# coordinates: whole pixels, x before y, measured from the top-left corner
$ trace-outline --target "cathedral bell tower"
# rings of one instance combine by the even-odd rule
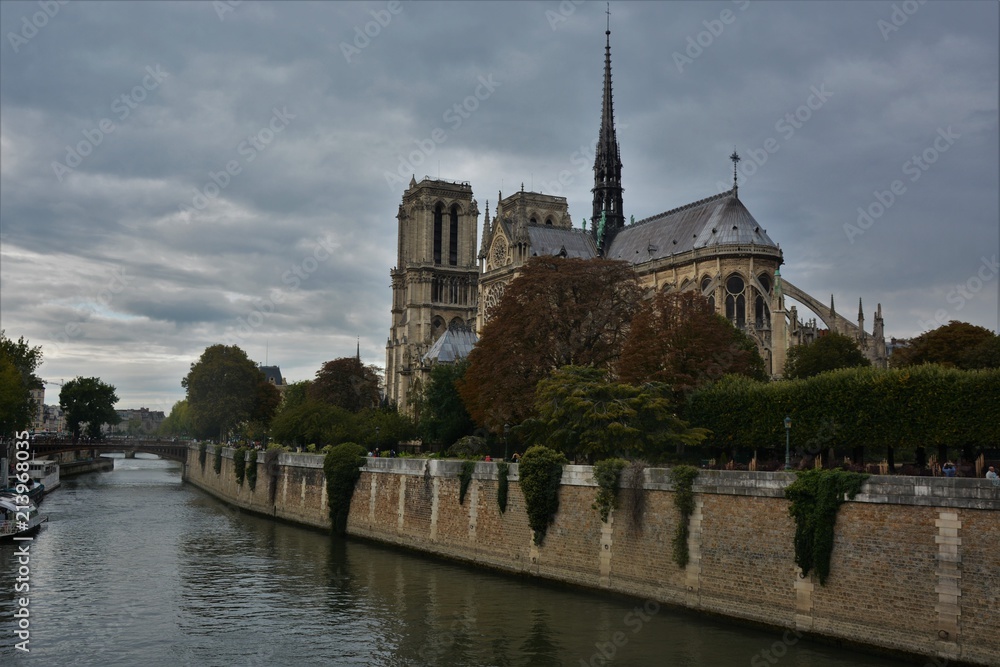
[[[623,211],[623,192],[621,177],[622,166],[614,123],[610,46],[610,10],[608,10],[608,26],[606,32],[604,79],[601,125],[596,149],[594,169],[593,210],[591,221],[591,233],[603,255],[617,231],[625,226],[625,219]]]
[[[390,272],[392,284],[392,322],[386,349],[386,389],[388,399],[396,404],[401,412],[410,412],[411,393],[422,391],[430,369],[423,359],[430,347],[451,327],[474,327],[477,309],[478,268],[476,247],[478,208],[469,183],[434,180],[425,177],[419,184],[413,178],[404,194],[398,212],[397,266]]]

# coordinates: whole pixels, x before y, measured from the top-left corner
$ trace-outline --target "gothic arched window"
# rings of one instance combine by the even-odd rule
[[[449,250],[449,264],[454,266],[458,264],[458,250],[459,240],[458,217],[458,208],[457,204],[453,204],[450,211],[450,227]]]
[[[764,289],[766,294],[770,294],[771,290],[771,279],[768,273],[763,273],[758,276],[759,282]]]
[[[745,282],[742,277],[737,274],[733,274],[726,281],[726,317],[738,327],[743,328],[746,322],[746,298],[744,294],[745,286]]]
[[[441,264],[442,256],[442,235],[443,213],[443,204],[438,203],[434,209],[433,226],[433,241],[434,245],[433,252],[433,259],[435,264]]]
[[[770,316],[769,309],[764,298],[760,295],[758,295],[755,300],[755,323],[758,328],[762,328],[769,325],[770,321]]]

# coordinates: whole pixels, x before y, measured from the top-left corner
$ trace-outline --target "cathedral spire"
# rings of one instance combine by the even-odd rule
[[[625,223],[623,211],[623,189],[621,183],[621,171],[622,167],[614,123],[610,46],[610,6],[607,7],[608,20],[606,33],[605,61],[601,124],[595,154],[593,200],[593,211],[591,221],[591,231],[596,237],[598,223],[604,215],[608,242]]]
[[[733,163],[734,174],[733,181],[733,194],[738,198],[737,166],[742,158],[738,154],[734,145],[734,150],[729,158]]]

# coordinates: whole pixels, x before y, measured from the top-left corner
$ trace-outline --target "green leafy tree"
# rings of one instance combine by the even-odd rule
[[[344,357],[325,362],[316,374],[316,378],[308,388],[309,397],[356,413],[364,409],[378,406],[380,402],[380,368],[373,366],[366,366],[356,357]]]
[[[537,257],[524,264],[519,275],[507,286],[499,303],[491,312],[478,343],[470,355],[468,368],[458,386],[465,405],[474,422],[500,434],[505,423],[518,424],[534,414],[534,394],[537,383],[555,369],[570,365],[609,368],[618,357],[630,323],[641,299],[641,290],[631,265],[625,262],[599,259],[589,260],[553,257]]]
[[[287,409],[291,409],[300,405],[307,401],[309,388],[312,383],[308,380],[304,380],[287,385],[282,393],[282,399],[279,408],[279,412]]]
[[[691,428],[676,416],[669,386],[661,383],[648,383],[640,387],[608,381],[606,370],[586,367],[566,367],[552,373],[550,377],[539,382],[536,397],[537,418],[527,421],[522,428],[533,442],[550,446],[573,458],[585,458],[592,462],[615,456],[643,457],[653,461],[661,459],[671,449],[700,443],[708,433],[705,429]]]
[[[206,348],[197,362],[193,363],[189,373],[180,383],[187,389],[187,400],[195,437],[217,437],[224,441],[230,431],[250,418],[254,412],[259,387],[263,374],[240,347],[217,344]]]
[[[356,416],[343,408],[313,399],[308,399],[297,405],[282,409],[272,421],[270,433],[274,440],[288,445],[305,447],[310,444],[315,444],[320,447],[330,444],[335,444],[357,440],[360,433]]]
[[[926,332],[911,340],[908,346],[895,350],[890,358],[890,366],[901,367],[932,363],[950,367],[969,368],[995,368],[996,356],[997,336],[989,330],[969,323],[953,320],[947,324],[933,330]]]
[[[427,389],[423,396],[422,408],[420,413],[419,434],[423,441],[430,444],[449,446],[464,436],[473,434],[474,424],[463,403],[456,384],[464,375],[469,362],[463,361],[456,364],[437,364],[432,368]]]
[[[958,363],[959,368],[971,370],[980,369],[1000,368],[1000,335],[995,335],[990,338],[984,340],[978,345],[972,348],[960,356]]]
[[[699,293],[688,291],[677,293],[660,293],[645,303],[634,318],[617,367],[619,378],[624,382],[637,385],[649,382],[662,382],[671,387],[677,400],[681,401],[693,390],[715,381],[728,374],[737,374],[760,380],[767,380],[763,361],[754,342],[723,317],[717,314],[707,299]]]
[[[169,414],[160,425],[158,432],[160,435],[169,436],[183,436],[190,435],[192,430],[188,405],[186,400],[180,400],[174,404]]]
[[[60,393],[60,406],[65,414],[67,426],[73,435],[74,441],[81,437],[81,423],[87,423],[86,434],[92,438],[101,438],[101,424],[115,425],[122,421],[114,407],[118,400],[115,387],[105,383],[96,377],[86,378],[78,377],[64,384]]]
[[[359,413],[356,418],[361,437],[357,437],[357,441],[371,449],[378,447],[383,450],[395,449],[400,442],[411,440],[417,435],[417,427],[412,418],[407,415],[399,413],[394,406],[379,408],[372,408]]]
[[[0,436],[12,436],[14,432],[30,427],[37,406],[29,391],[39,389],[44,385],[34,372],[42,362],[42,352],[40,347],[31,347],[22,336],[15,342],[5,336],[3,330],[0,330]]]
[[[820,337],[810,344],[794,346],[789,349],[785,369],[785,376],[789,378],[805,378],[812,377],[821,373],[842,368],[866,367],[871,365],[854,340],[842,334],[832,332]]]

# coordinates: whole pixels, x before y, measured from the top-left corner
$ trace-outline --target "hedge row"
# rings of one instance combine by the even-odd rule
[[[783,446],[785,441],[784,417],[792,418],[791,441],[793,449],[814,452],[826,447],[947,446],[996,447],[1000,441],[1000,369],[967,371],[927,365],[900,369],[853,368],[824,373],[808,379],[762,383],[739,377],[729,377],[692,395],[684,414],[691,424],[714,431],[705,444],[710,446],[755,448]]]

